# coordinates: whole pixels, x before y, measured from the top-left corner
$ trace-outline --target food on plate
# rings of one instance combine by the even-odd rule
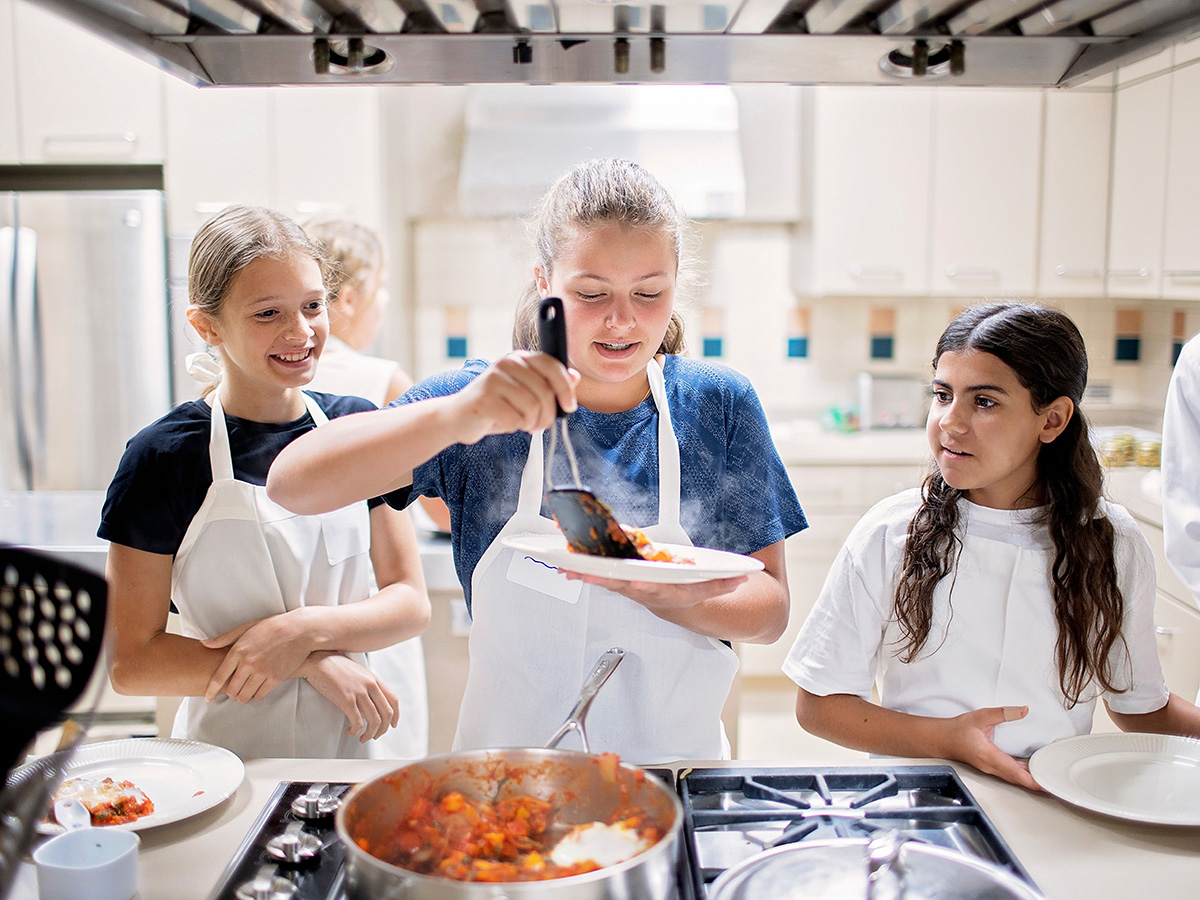
[[[608,528],[620,527],[642,558],[649,561],[666,562],[694,565],[694,560],[672,552],[664,548],[656,547],[640,529],[625,525],[619,525],[614,520]],[[568,551],[575,553],[582,553],[587,552],[578,548],[568,540]],[[609,535],[615,539],[620,539],[613,535]]]
[[[78,777],[63,782],[55,793],[54,802],[70,799],[78,799],[88,811],[94,826],[116,825],[130,823],[154,812],[154,803],[141,789],[129,780],[116,781],[111,777],[98,778]]]
[[[634,856],[656,843],[662,834],[637,807],[618,808],[609,822],[591,822],[572,827],[557,821],[554,807],[548,801],[525,795],[513,795],[492,801],[473,799],[454,789],[436,796],[418,795],[400,818],[392,834],[377,844],[362,837],[356,841],[361,848],[381,860],[424,874],[463,881],[506,882],[550,880],[589,872]],[[605,753],[617,764],[617,756]]]

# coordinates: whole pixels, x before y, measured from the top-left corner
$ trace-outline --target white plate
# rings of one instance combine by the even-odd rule
[[[570,571],[618,580],[658,583],[694,583],[752,573],[763,569],[763,563],[756,558],[717,550],[656,542],[655,547],[664,549],[680,557],[693,560],[694,564],[611,558],[571,552],[563,535],[523,535],[505,538],[503,545],[527,554],[530,558],[545,565]]]
[[[154,812],[129,823],[103,827],[134,831],[151,828],[185,819],[214,807],[233,793],[244,779],[244,764],[239,757],[227,749],[200,742],[147,738],[137,738],[80,745],[66,770],[64,780],[84,776],[130,781],[143,791],[154,804]],[[65,830],[53,821],[39,823],[38,830],[44,834],[57,834]],[[32,764],[17,769],[9,779],[16,782],[32,769]]]
[[[1086,809],[1124,819],[1157,824],[1200,826],[1200,740],[1175,736],[1137,733],[1097,733],[1058,740],[1037,750],[1029,760],[1031,774],[1042,787],[1059,798]]]

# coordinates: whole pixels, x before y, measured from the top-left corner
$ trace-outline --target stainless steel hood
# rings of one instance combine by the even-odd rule
[[[257,84],[384,83],[945,84],[1005,86],[1075,86],[1200,33],[1200,0],[666,0],[660,3],[615,3],[599,0],[34,0],[196,84]]]

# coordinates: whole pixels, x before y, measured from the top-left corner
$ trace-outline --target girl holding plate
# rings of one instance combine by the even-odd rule
[[[450,506],[456,567],[472,612],[470,670],[455,742],[458,749],[543,744],[563,721],[593,662],[612,645],[626,649],[625,659],[590,709],[589,730],[594,748],[639,764],[729,756],[720,715],[738,665],[728,641],[774,642],[786,626],[789,604],[782,542],[807,524],[768,431],[761,406],[748,380],[725,368],[686,358],[675,294],[688,269],[686,219],[660,183],[635,163],[608,159],[581,164],[558,180],[543,199],[534,222],[536,264],[516,317],[513,353],[494,363],[469,360],[462,369],[424,380],[386,410],[331,425],[294,443],[274,462],[267,490],[280,504],[310,514],[380,493],[394,506],[405,506],[421,495],[440,496]],[[543,506],[545,455],[558,404],[567,411],[585,482],[595,486],[621,521],[640,527],[656,542],[714,548],[755,557],[763,566],[759,571],[687,584],[666,584],[576,575],[566,577],[504,544],[512,536],[558,533]],[[570,370],[537,349],[536,308],[546,295],[563,298]]]

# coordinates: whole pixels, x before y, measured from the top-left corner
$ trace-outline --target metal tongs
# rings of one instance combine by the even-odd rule
[[[633,542],[616,520],[611,508],[581,483],[577,459],[569,435],[566,412],[559,407],[555,426],[551,429],[549,446],[545,462],[545,483],[549,488],[544,498],[556,523],[575,552],[598,556],[635,559],[642,558]],[[538,328],[540,349],[558,359],[565,367],[568,363],[565,321],[562,302],[558,297],[548,297],[541,300],[538,311]],[[553,487],[552,463],[557,444],[556,436],[559,430],[575,486]]]

